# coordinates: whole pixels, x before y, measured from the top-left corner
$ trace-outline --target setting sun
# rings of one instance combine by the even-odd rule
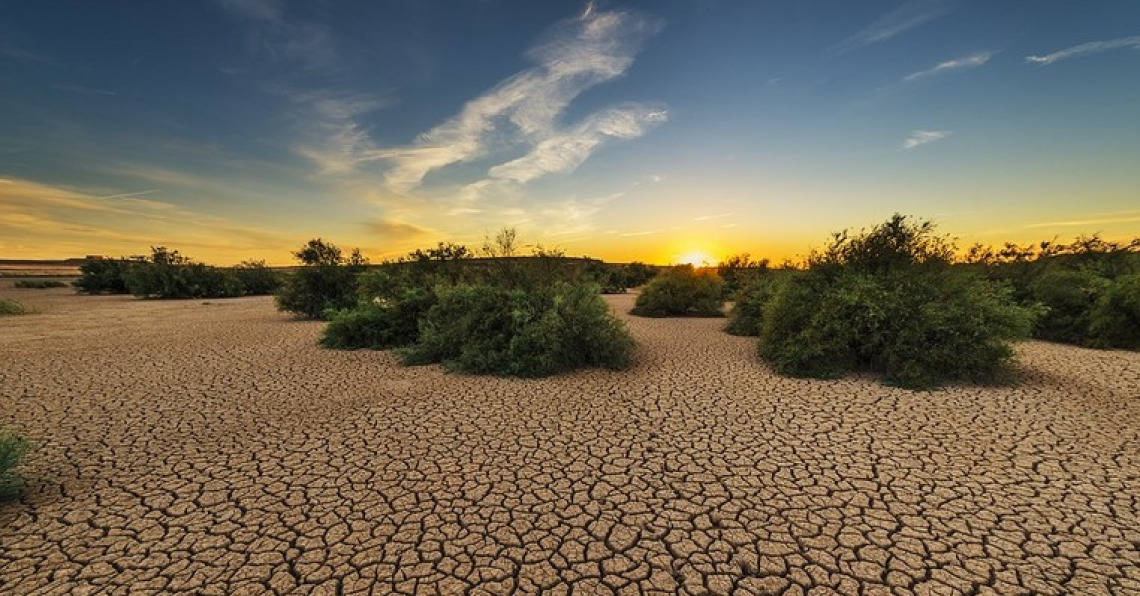
[[[690,251],[681,255],[676,259],[676,263],[681,264],[687,264],[696,267],[702,267],[713,266],[719,261],[707,253],[700,251]]]

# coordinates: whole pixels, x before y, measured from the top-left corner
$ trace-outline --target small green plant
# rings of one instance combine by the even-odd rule
[[[27,440],[16,434],[5,432],[0,432],[0,500],[8,500],[18,495],[23,485],[22,477],[15,470],[30,450],[31,446]]]
[[[690,265],[679,265],[671,268],[655,277],[638,296],[631,314],[647,317],[693,316],[723,316],[723,283],[714,272],[707,270],[699,270]]]
[[[0,316],[28,314],[32,312],[32,309],[21,302],[8,298],[0,298]]]
[[[1094,347],[1117,348],[1140,350],[1140,274],[1122,275],[1105,288],[1090,313],[1090,342]]]
[[[357,277],[367,263],[358,250],[354,250],[349,258],[344,257],[340,247],[318,238],[310,241],[293,254],[302,265],[285,278],[276,296],[277,310],[294,313],[308,318],[321,319],[331,316],[335,312],[351,308],[356,304],[358,288]]]
[[[13,283],[13,287],[23,289],[40,289],[61,288],[68,287],[68,283],[58,280],[19,280]]]
[[[331,316],[329,323],[321,336],[320,343],[323,347],[334,349],[371,349],[380,350],[410,345],[419,339],[419,321],[435,303],[435,293],[429,289],[419,288],[405,288],[394,298],[376,298],[362,302],[354,308],[338,311]]]

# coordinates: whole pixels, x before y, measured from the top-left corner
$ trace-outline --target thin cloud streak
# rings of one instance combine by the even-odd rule
[[[927,23],[944,15],[950,11],[951,3],[946,0],[911,0],[880,17],[841,44],[839,49],[841,53],[888,40],[904,32]]]
[[[469,101],[457,115],[421,135],[411,146],[375,150],[362,155],[362,160],[386,161],[393,164],[384,177],[388,186],[398,192],[407,192],[419,186],[429,173],[450,165],[477,160],[504,146],[531,145],[532,152],[519,159],[491,168],[491,178],[524,182],[548,172],[567,171],[580,165],[599,144],[601,137],[629,138],[643,134],[650,124],[667,118],[663,110],[632,104],[588,116],[576,126],[560,130],[558,121],[568,105],[584,91],[625,74],[644,41],[660,29],[659,22],[632,12],[598,12],[587,9],[581,17],[559,25],[546,42],[530,50],[527,55],[537,64],[507,79],[484,94]],[[564,159],[555,158],[556,151],[570,151]]]
[[[934,142],[944,139],[953,133],[950,131],[938,131],[916,130],[903,142],[902,150],[909,150]]]
[[[910,82],[948,71],[956,71],[965,70],[982,66],[986,64],[993,56],[995,52],[983,51],[958,58],[942,62],[935,66],[929,69],[913,73],[903,78],[903,81]]]
[[[1140,50],[1140,35],[1112,40],[1098,41],[1085,43],[1060,50],[1043,56],[1037,55],[1026,56],[1025,61],[1046,66],[1062,60],[1096,54],[1116,49],[1129,48]]]

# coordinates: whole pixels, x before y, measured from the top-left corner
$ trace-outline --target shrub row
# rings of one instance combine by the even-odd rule
[[[278,275],[262,261],[246,261],[235,267],[223,268],[197,263],[173,250],[162,247],[152,247],[152,254],[148,257],[95,260],[87,261],[80,266],[81,277],[72,284],[80,293],[95,294],[105,293],[118,294],[130,293],[138,297],[172,299],[197,298],[216,298],[272,294],[280,284]]]
[[[42,280],[38,279],[34,280],[17,280],[13,285],[14,288],[27,289],[40,289],[61,288],[68,287],[68,283],[57,280]]]
[[[679,265],[662,272],[650,282],[637,297],[632,314],[647,317],[696,316],[722,316],[724,284],[714,271],[697,269],[690,265]]]

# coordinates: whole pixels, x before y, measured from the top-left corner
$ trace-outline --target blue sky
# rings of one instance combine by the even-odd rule
[[[1086,2],[1024,0],[539,2],[486,0],[397,2],[312,0],[63,1],[8,0],[0,27],[0,259],[143,253],[152,243],[173,246],[199,259],[225,264],[252,257],[286,264],[290,250],[315,235],[362,249],[377,260],[445,239],[478,245],[487,232],[514,225],[524,241],[615,260],[674,261],[696,252],[715,259],[738,251],[776,258],[802,253],[838,228],[870,226],[897,211],[934,220],[963,243],[1038,240],[1097,232],[1116,239],[1140,234],[1140,4],[1129,0]]]

